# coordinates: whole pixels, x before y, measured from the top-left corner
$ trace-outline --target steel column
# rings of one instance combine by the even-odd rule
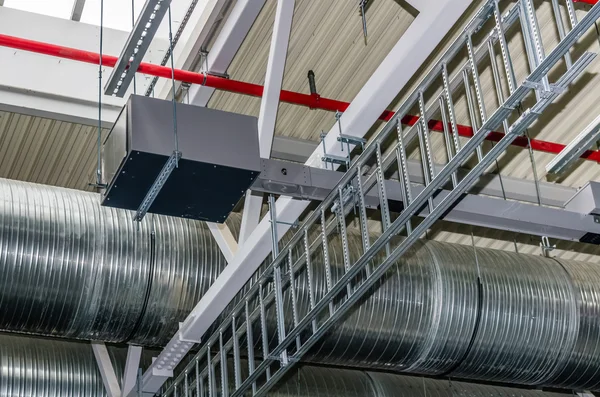
[[[107,393],[108,397],[121,397],[121,389],[112,363],[106,345],[102,342],[91,342],[92,349]]]
[[[288,45],[291,32],[295,0],[278,0],[268,60],[264,87],[258,121],[259,151],[261,158],[270,158],[275,132],[275,127],[279,105],[279,98],[283,82],[284,72],[287,57]],[[249,234],[255,229],[258,224],[263,201],[261,197],[248,191],[246,195],[241,226],[239,243],[243,244]]]

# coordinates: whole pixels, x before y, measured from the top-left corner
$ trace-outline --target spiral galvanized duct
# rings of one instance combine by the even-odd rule
[[[57,397],[102,397],[106,395],[102,381],[90,344],[10,335],[0,335],[0,397]],[[309,396],[324,397],[449,397],[459,395],[466,397],[565,397],[570,396],[564,394],[481,385],[388,374],[318,367],[302,366],[289,377],[274,388],[268,395],[275,397]],[[120,381],[127,350],[109,347],[109,352],[118,377]],[[196,395],[193,390],[188,396]],[[185,396],[182,390],[178,396]]]
[[[580,389],[598,389],[600,381],[600,268],[591,264],[557,260],[536,256],[447,244],[429,241],[418,243],[392,267],[380,283],[305,357],[306,361],[337,365],[384,369],[421,374],[440,375],[530,385],[541,385]],[[298,277],[297,286],[300,313],[306,313],[309,307],[308,290],[305,279]],[[317,295],[325,294],[325,272],[323,266],[313,266]],[[340,269],[343,265],[340,250],[330,250],[331,262]],[[360,254],[360,241],[350,241],[351,256],[356,260]],[[270,335],[276,335],[275,315],[271,312],[268,326]],[[322,264],[321,251],[317,251],[312,258],[313,263]],[[330,243],[333,248],[339,244],[335,236]],[[285,302],[291,312],[288,296]]]
[[[0,335],[0,397],[91,396],[106,396],[103,384],[90,344],[10,335]],[[108,349],[116,371],[121,371],[125,356],[114,349]]]
[[[478,292],[471,250],[433,242],[418,242],[386,275],[373,291],[307,355],[306,359],[312,362],[361,367],[371,367],[425,374],[443,374],[454,368],[466,352],[476,323]],[[298,309],[301,316],[309,310],[309,296],[305,278],[298,277]],[[326,292],[326,278],[324,266],[314,265],[315,292],[318,297]],[[343,262],[340,249],[329,249],[330,260],[339,275]],[[356,259],[361,255],[359,237],[351,236],[349,245],[351,258]],[[313,264],[323,264],[322,251],[317,250],[311,259]],[[338,235],[329,240],[331,247],[339,247]],[[275,322],[269,321],[270,335],[276,335]],[[275,319],[275,313],[269,312],[269,319]],[[437,265],[442,257],[446,266]],[[290,306],[289,295],[285,301]]]
[[[469,247],[432,242],[422,242],[415,245],[359,304],[305,357],[309,361],[437,375],[447,374],[469,378],[538,385],[553,385],[585,389],[598,389],[600,364],[600,326],[599,271],[592,265]],[[224,267],[225,262],[206,227],[201,223],[151,215],[137,228],[129,212],[100,207],[97,195],[0,179],[0,263],[5,277],[0,279],[0,326],[3,330],[109,341],[130,341],[147,345],[163,344],[174,333],[177,322],[181,321]],[[321,251],[317,251],[312,258],[317,295],[325,292],[325,275]],[[330,258],[333,268],[343,269],[339,238],[330,239]],[[308,294],[305,279],[297,277],[300,313],[307,312]],[[360,255],[358,237],[351,237],[350,245],[352,260]],[[275,330],[275,315],[268,315],[268,329]]]
[[[0,184],[0,262],[3,276],[0,280],[0,330],[115,342],[129,341],[146,345],[164,344],[224,267],[225,261],[205,224],[176,218],[149,215],[139,224],[133,221],[132,212],[99,206],[98,194],[1,179]]]

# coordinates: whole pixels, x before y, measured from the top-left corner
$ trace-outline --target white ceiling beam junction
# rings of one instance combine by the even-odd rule
[[[174,50],[174,66],[176,69],[191,70],[199,55],[203,49],[215,26],[224,18],[225,6],[229,0],[205,0],[197,3],[187,22],[187,24]],[[158,79],[154,91],[157,97],[166,99],[171,97],[172,85],[171,81],[167,79]],[[176,91],[181,83],[176,81]]]
[[[127,354],[122,383],[123,383],[122,396],[126,396],[133,390],[134,390],[137,383],[138,373],[140,366],[141,355],[143,349],[141,346],[129,345]]]
[[[235,239],[230,230],[226,224],[221,224],[210,222],[206,222],[207,225],[219,247],[227,262],[230,263],[233,259],[238,249],[238,244]]]
[[[104,342],[96,342],[94,341],[90,343],[98,366],[105,389],[107,393],[108,397],[121,397],[121,391],[115,371],[106,346]]]
[[[272,148],[279,105],[279,98],[282,87],[289,42],[293,19],[295,0],[278,0],[266,71],[264,89],[259,113],[258,124],[259,153],[261,158],[270,158]],[[263,198],[261,194],[253,194],[247,190],[244,206],[240,231],[239,244],[241,245],[258,225],[261,213]]]
[[[206,65],[201,66],[210,73],[225,74],[248,33],[258,16],[266,0],[238,0],[234,6],[222,29],[209,52],[206,61]],[[198,85],[194,85],[190,87],[188,95],[190,104],[201,106],[206,106],[215,90],[214,88],[206,87]]]
[[[0,55],[0,110],[88,125],[98,125],[98,65],[91,64],[1,47]],[[94,52],[99,50],[99,27],[92,25],[4,7],[0,13],[0,24],[3,34]],[[110,128],[116,119],[125,103],[123,98],[102,96],[102,127]],[[104,54],[118,55],[130,33],[104,27]],[[168,41],[156,37],[151,44],[144,61],[154,63],[161,62],[164,48],[168,48]],[[144,89],[148,82],[140,75],[136,77],[138,90]],[[106,68],[102,71],[107,78],[110,73],[110,68]]]
[[[345,134],[361,137],[365,136],[369,129],[433,51],[473,0],[438,0],[435,5],[423,9],[357,95],[341,119]],[[233,298],[252,276],[271,251],[271,228],[269,219],[264,218],[207,292],[181,325],[180,328],[142,377],[142,391],[149,393],[156,392],[168,377],[158,377],[155,371],[171,371],[179,362],[173,352],[188,352],[195,343],[199,343],[201,338]],[[281,197],[276,204],[277,217],[280,221],[294,223],[308,206],[310,202]],[[333,126],[325,141],[327,152],[334,155],[342,154],[336,138],[338,133],[337,126]],[[321,166],[322,146],[318,147],[306,163],[311,166]],[[283,236],[291,226],[280,223],[277,226],[278,236]]]

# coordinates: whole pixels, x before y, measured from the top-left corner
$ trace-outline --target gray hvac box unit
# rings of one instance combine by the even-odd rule
[[[190,105],[176,104],[178,142],[181,158],[154,201],[148,212],[153,213],[214,222],[223,222],[249,186],[253,183],[260,171],[260,163],[257,126],[257,119],[253,117]],[[102,196],[102,205],[133,210],[137,210],[165,164],[174,151],[175,145],[172,102],[141,96],[132,95],[120,115],[103,145],[103,183],[107,184]]]

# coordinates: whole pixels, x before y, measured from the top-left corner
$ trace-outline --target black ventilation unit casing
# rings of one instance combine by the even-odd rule
[[[223,222],[260,172],[260,163],[257,126],[257,119],[253,117],[190,105],[178,103],[176,108],[178,142],[181,159],[156,197],[148,212],[153,213],[214,222]],[[102,195],[102,205],[136,211],[165,164],[175,149],[175,142],[172,101],[132,95],[119,116],[103,146],[103,180],[107,186]]]

